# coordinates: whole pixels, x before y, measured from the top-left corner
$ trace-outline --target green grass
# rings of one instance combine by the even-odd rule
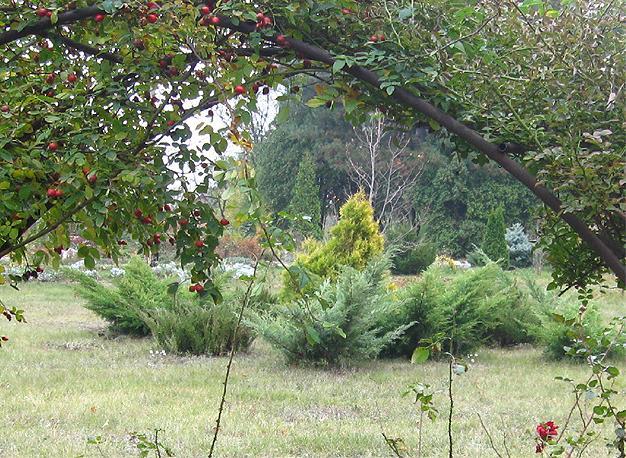
[[[159,437],[180,457],[207,456],[226,362],[226,358],[187,358],[151,355],[153,344],[150,339],[108,338],[103,335],[105,324],[84,308],[69,286],[58,284],[26,284],[19,293],[1,286],[0,297],[7,303],[24,307],[29,324],[0,323],[0,334],[8,334],[12,339],[0,351],[0,411],[4,420],[0,438],[0,457],[124,457],[137,455],[130,432],[150,433],[156,427],[164,430]],[[439,389],[434,402],[443,415],[433,423],[425,423],[423,456],[440,457],[447,454],[446,424],[447,400],[445,393],[447,365],[436,361],[415,367],[404,361],[377,361],[348,370],[334,371],[285,366],[278,354],[258,340],[250,353],[236,357],[216,456],[392,456],[382,437],[383,430],[389,437],[402,437],[416,457],[418,415],[410,399],[400,396],[407,385],[421,380]],[[508,350],[482,350],[467,374],[455,379],[455,457],[494,457],[476,414],[480,412],[500,448],[505,438],[512,457],[533,457],[533,428],[538,422],[553,419],[561,425],[573,400],[566,386],[553,380],[558,375],[580,380],[589,373],[585,366],[545,361],[539,350],[528,347]],[[622,307],[623,296],[615,290],[603,298],[612,314]],[[587,457],[605,456],[602,439],[588,450]],[[100,450],[86,443],[91,436],[102,436]]]

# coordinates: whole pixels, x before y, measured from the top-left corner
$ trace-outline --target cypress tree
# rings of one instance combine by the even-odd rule
[[[292,226],[295,233],[302,238],[321,238],[321,211],[320,190],[316,175],[316,167],[310,154],[306,154],[300,163],[294,185],[293,192],[293,196],[288,208],[289,213],[297,217]]]
[[[485,229],[483,241],[481,248],[490,259],[499,262],[503,269],[508,269],[510,261],[508,247],[506,240],[506,226],[504,220],[504,211],[501,206],[489,212],[487,223]]]

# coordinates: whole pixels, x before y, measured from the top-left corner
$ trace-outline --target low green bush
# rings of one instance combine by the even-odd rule
[[[170,281],[159,279],[152,270],[141,258],[132,258],[125,267],[125,274],[110,284],[103,284],[77,271],[68,272],[69,276],[78,282],[77,291],[86,301],[86,307],[108,321],[111,331],[139,336],[153,335],[158,345],[167,352],[183,354],[206,354],[219,355],[230,351],[233,345],[237,351],[249,347],[253,339],[252,331],[243,325],[232,340],[243,295],[243,289],[229,273],[216,272],[213,281],[223,294],[223,301],[216,305],[210,296],[200,296],[187,292],[181,287],[175,295],[167,293]],[[265,289],[256,288],[250,300],[250,308],[276,299]]]
[[[167,293],[167,282],[158,279],[151,269],[141,258],[136,257],[131,259],[125,267],[125,273],[111,285],[100,283],[96,280],[76,270],[66,269],[66,277],[78,282],[77,293],[86,300],[86,307],[110,323],[110,329],[115,332],[139,336],[149,335],[150,330],[140,315],[141,310],[160,308],[170,308],[173,304],[173,300]]]
[[[386,228],[385,233],[385,238],[387,245],[391,247],[392,265],[391,271],[395,274],[404,275],[413,275],[422,272],[434,262],[437,252],[437,248],[435,244],[420,240],[419,234],[415,228],[406,223],[395,223]]]
[[[375,358],[385,346],[398,338],[408,326],[401,324],[384,332],[380,327],[383,317],[392,310],[394,302],[391,292],[387,288],[387,274],[390,264],[389,258],[382,258],[371,262],[361,271],[345,266],[335,282],[325,281],[306,301],[302,300],[291,301],[275,304],[266,312],[255,314],[250,321],[255,330],[271,344],[283,353],[289,363],[306,362],[322,365],[339,365],[346,364],[353,360]]]
[[[527,278],[527,283],[530,294],[536,303],[536,308],[539,312],[539,323],[533,327],[532,331],[537,341],[544,349],[544,354],[551,359],[577,359],[582,360],[590,352],[597,355],[607,353],[610,344],[614,339],[616,344],[611,347],[610,356],[621,356],[625,354],[626,335],[617,336],[618,328],[605,325],[596,305],[591,303],[581,312],[580,306],[575,302],[569,302],[564,299],[559,298],[557,294],[540,286],[530,278]]]
[[[418,280],[398,292],[399,299],[392,312],[386,318],[385,329],[392,329],[401,324],[414,323],[396,342],[386,348],[384,354],[388,356],[409,356],[422,339],[430,338],[441,333],[447,338],[446,350],[451,349],[448,345],[452,343],[452,351],[457,354],[469,352],[484,344],[501,346],[530,342],[535,338],[530,328],[539,321],[527,293],[520,287],[509,273],[503,271],[497,264],[492,262],[483,267],[462,271],[446,269],[436,266],[427,269]]]
[[[199,355],[208,354],[217,356],[229,353],[234,346],[236,351],[246,350],[254,340],[250,329],[245,326],[238,327],[236,336],[234,332],[237,324],[238,316],[233,300],[225,300],[219,304],[192,296],[185,292],[180,292],[177,298],[178,302],[175,307],[150,309],[141,312],[141,316],[153,335],[160,348],[170,353]]]

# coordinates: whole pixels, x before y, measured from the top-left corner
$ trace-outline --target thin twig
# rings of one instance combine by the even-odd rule
[[[230,374],[236,348],[236,340],[238,331],[243,318],[244,312],[250,301],[251,292],[255,282],[256,274],[261,259],[263,256],[264,252],[263,250],[255,262],[252,278],[249,282],[246,290],[233,334],[230,353],[223,384],[223,389],[217,416],[215,429],[209,453],[209,458],[213,456],[218,435],[220,430],[221,420],[224,408]]]
[[[485,425],[483,421],[482,417],[479,412],[476,412],[477,415],[479,419],[481,425],[483,429],[487,435],[491,447],[496,454],[499,458],[503,458],[502,456],[497,449],[494,444],[493,439],[489,431]]]

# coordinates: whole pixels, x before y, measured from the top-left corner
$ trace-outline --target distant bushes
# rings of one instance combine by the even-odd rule
[[[137,336],[153,335],[160,347],[169,352],[185,354],[208,354],[219,355],[229,351],[234,346],[237,351],[248,348],[253,339],[250,329],[244,326],[240,328],[234,341],[233,334],[237,319],[237,310],[240,303],[241,291],[226,284],[227,280],[235,281],[225,274],[215,280],[217,284],[221,283],[224,299],[220,304],[215,304],[209,296],[203,297],[187,292],[180,287],[176,295],[168,294],[168,285],[171,281],[159,279],[150,267],[139,258],[133,258],[125,267],[124,275],[114,280],[113,285],[104,285],[78,271],[71,273],[73,279],[78,281],[77,291],[86,301],[86,307],[108,321],[112,331]],[[262,298],[254,303],[267,300]]]
[[[400,223],[391,226],[386,229],[385,236],[388,243],[392,247],[392,260],[393,264],[391,270],[394,274],[407,275],[414,275],[423,271],[433,263],[437,254],[437,246],[433,243],[420,241],[416,230],[409,225]]]
[[[345,266],[334,283],[325,281],[310,299],[305,302],[301,300],[291,301],[276,304],[264,313],[257,314],[252,320],[252,324],[259,334],[282,353],[290,363],[303,361],[323,365],[336,365],[346,363],[351,360],[375,358],[385,346],[389,345],[401,335],[408,325],[402,323],[384,330],[382,328],[383,317],[389,313],[394,302],[392,294],[386,287],[386,274],[390,265],[388,259],[378,259],[368,264],[362,271]]]

